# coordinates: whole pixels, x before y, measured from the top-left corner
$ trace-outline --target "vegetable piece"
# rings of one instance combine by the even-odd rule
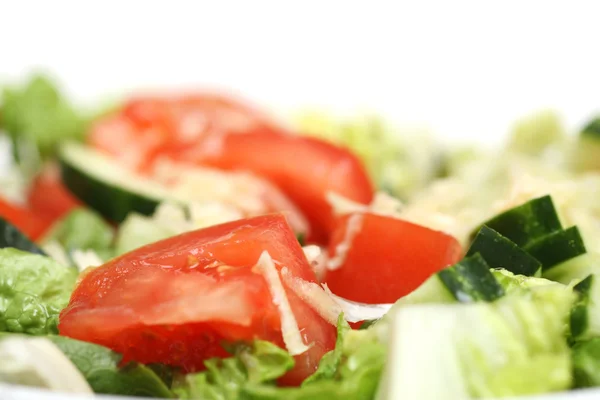
[[[187,371],[194,371],[203,367],[204,360],[225,354],[219,342],[260,338],[284,347],[281,314],[272,297],[268,281],[254,268],[261,254],[265,251],[271,256],[279,276],[279,270],[285,266],[291,275],[309,282],[316,282],[315,276],[283,215],[269,215],[232,222],[182,234],[137,249],[85,274],[71,297],[70,305],[62,312],[59,329],[63,335],[104,345],[124,354],[124,361],[134,360],[145,363],[158,362],[181,367]],[[296,356],[296,367],[283,379],[287,383],[299,383],[316,369],[318,361],[324,353],[333,348],[335,339],[335,329],[289,288],[284,290],[305,344],[311,347],[305,352]]]
[[[298,122],[300,132],[326,140],[338,145],[345,146],[360,157],[377,187],[400,198],[406,199],[416,191],[422,188],[440,173],[440,166],[441,158],[435,143],[429,135],[425,132],[398,131],[381,119],[374,116],[361,116],[347,120],[340,121],[329,116],[314,112],[301,115]]]
[[[567,285],[574,281],[578,282],[584,279],[591,274],[600,273],[600,254],[596,253],[586,253],[568,260],[551,268],[543,273],[544,278],[548,279]]]
[[[124,221],[119,227],[115,240],[115,252],[118,256],[148,244],[176,235],[180,232],[174,230],[173,228],[160,223],[156,219],[135,213],[130,213]]]
[[[13,332],[40,335],[52,333],[57,333],[58,316],[61,309],[66,306],[77,276],[77,271],[59,264],[49,258],[11,248],[0,249],[0,332]]]
[[[562,227],[550,195],[547,195],[542,197],[531,200],[521,205],[506,211],[489,220],[483,224],[492,229],[514,242],[519,248],[535,240],[554,232],[562,229]]]
[[[438,277],[457,300],[461,302],[466,302],[482,300],[485,301],[492,301],[504,296],[504,291],[492,274],[490,273],[489,266],[481,256],[476,253],[470,257],[462,260],[451,267],[443,270],[438,273]]]
[[[547,286],[525,293],[507,296],[493,303],[482,303],[443,305],[415,305],[397,308],[391,316],[387,361],[384,374],[378,390],[378,399],[430,399],[486,398],[532,394],[564,390],[571,386],[570,352],[563,335],[564,326],[572,301],[572,295],[569,289],[558,286]]]
[[[577,227],[575,226],[570,228],[551,233],[539,239],[533,241],[522,248],[541,262],[543,270],[546,271],[561,263],[586,253],[586,249],[581,236]]]
[[[186,375],[175,380],[173,390],[181,399],[235,399],[240,398],[240,394],[244,386],[249,384],[268,385],[273,385],[276,379],[281,377],[294,366],[294,359],[284,350],[269,342],[257,340],[249,344],[241,343],[229,346],[232,357],[222,359],[214,358],[205,361],[207,371],[199,373]]]
[[[44,238],[45,243],[54,240],[64,247],[66,251],[70,253],[76,250],[92,250],[105,260],[111,258],[113,254],[112,245],[114,235],[113,230],[101,217],[92,211],[84,208],[79,208],[72,211],[62,219],[56,223]]]
[[[133,362],[121,365],[121,356],[105,347],[60,336],[51,336],[46,337],[63,352],[80,371],[96,393],[132,396],[169,398],[175,397],[163,381],[155,373],[150,367]]]
[[[564,286],[559,283],[543,278],[527,276],[515,274],[507,270],[501,269],[494,269],[490,271],[507,294],[522,292],[542,286],[554,285],[564,287]]]
[[[557,114],[549,110],[546,110],[524,118],[516,122],[512,130],[507,149],[532,155],[538,155],[551,145],[561,141],[566,135],[562,122]]]
[[[130,211],[134,211],[146,215],[152,214],[160,202],[171,197],[168,190],[161,185],[148,179],[131,172],[107,156],[98,152],[91,148],[74,143],[68,143],[61,146],[60,155],[61,174],[64,184],[76,197],[106,218],[118,222],[123,221]]]
[[[600,145],[599,141],[600,135],[600,117],[596,117],[586,124],[581,131],[572,156],[572,161],[576,169],[583,170],[596,170],[600,168],[600,160],[598,156],[600,153]]]
[[[470,247],[467,253],[467,257],[479,253],[491,268],[503,268],[516,274],[531,276],[541,273],[541,263],[536,259],[520,248],[514,243],[507,238],[490,228],[483,226],[478,233]]]
[[[574,383],[575,388],[595,387],[600,386],[600,338],[592,338],[592,339],[575,344],[572,349],[572,356]]]
[[[351,200],[365,204],[369,203],[373,196],[373,186],[361,163],[356,156],[344,149],[314,138],[286,135],[275,136],[266,134],[249,134],[247,135],[231,135],[223,138],[218,152],[210,151],[189,156],[173,153],[172,158],[182,157],[192,162],[205,163],[214,167],[230,170],[248,170],[273,182],[297,205],[310,222],[311,226],[309,242],[324,242],[336,225],[336,221],[326,197],[328,192],[334,192]]]
[[[58,165],[53,164],[49,164],[35,177],[28,188],[27,199],[28,207],[36,214],[49,221],[55,221],[61,218],[82,204],[69,192],[62,182]]]
[[[573,307],[570,320],[571,332],[571,336],[573,340],[586,340],[595,337],[600,336],[600,284],[598,276],[594,274],[589,276],[574,286],[574,290],[579,296],[578,300]]]
[[[36,254],[45,255],[44,251],[34,243],[17,228],[9,222],[0,217],[0,248],[5,248],[10,247],[27,252]]]
[[[69,103],[49,78],[41,75],[34,75],[23,88],[5,88],[3,95],[3,101],[2,118],[3,128],[11,135],[17,156],[21,151],[20,146],[25,143],[30,143],[34,144],[43,157],[52,154],[57,144],[64,140],[81,138],[86,128],[86,121]]]
[[[346,299],[366,303],[392,303],[414,290],[430,276],[447,266],[456,263],[463,253],[460,245],[454,238],[443,233],[418,225],[398,219],[369,213],[346,215],[339,219],[329,245],[330,265],[325,277],[325,281],[333,293]],[[332,260],[338,260],[336,264],[332,265]]]
[[[30,211],[18,205],[10,203],[0,198],[0,217],[1,217],[15,226],[31,240],[35,240],[42,236],[49,227],[51,223],[35,215]]]
[[[93,127],[88,138],[90,145],[117,158],[125,164],[138,170],[147,167],[152,164],[157,156],[168,150],[176,152],[194,152],[199,145],[214,143],[222,136],[261,132],[272,135],[281,135],[286,131],[260,111],[247,104],[243,100],[213,93],[198,93],[193,95],[172,97],[139,98],[131,99],[119,110],[98,121]]]
[[[0,382],[37,387],[68,393],[93,393],[91,387],[81,373],[57,346],[48,338],[34,338],[16,335],[0,336]]]

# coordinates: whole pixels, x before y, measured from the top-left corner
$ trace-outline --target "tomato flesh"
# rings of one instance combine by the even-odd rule
[[[276,136],[261,134],[223,136],[217,149],[192,149],[187,153],[172,154],[179,159],[197,162],[226,170],[249,170],[272,181],[300,208],[311,224],[311,233],[308,239],[313,242],[325,243],[334,225],[334,219],[331,207],[326,198],[328,192],[334,192],[356,202],[367,204],[372,200],[373,186],[363,166],[356,156],[344,149],[315,138],[289,135]]]
[[[28,190],[27,199],[29,207],[34,213],[50,221],[56,221],[74,209],[82,205],[66,188],[63,184],[60,177],[60,173],[57,165],[48,165],[33,181]]]
[[[308,241],[325,244],[334,224],[334,219],[325,195],[330,191],[360,203],[368,203],[372,200],[373,186],[371,181],[359,159],[348,150],[318,139],[293,135],[286,130],[274,124],[261,114],[247,106],[219,96],[198,95],[185,97],[136,99],[129,102],[122,111],[99,122],[90,133],[89,142],[95,147],[111,155],[132,168],[142,172],[151,171],[158,160],[164,157],[180,162],[205,165],[228,170],[246,170],[268,179],[298,206],[310,223],[311,231]]]
[[[151,166],[155,159],[165,151],[178,152],[200,143],[209,142],[223,135],[257,132],[272,134],[280,134],[284,131],[266,116],[239,100],[209,93],[203,94],[165,98],[140,98],[129,101],[120,112],[96,123],[88,137],[89,142],[94,146],[114,156],[133,168],[142,171]]]
[[[34,241],[40,238],[48,229],[53,222],[34,214],[31,210],[12,203],[0,198],[0,216],[15,226],[30,239]]]
[[[294,275],[308,281],[316,282],[316,278],[284,216],[278,214],[245,219],[186,233],[137,249],[86,273],[73,293],[69,304],[60,315],[59,331],[63,335],[104,345],[124,354],[124,361],[135,360],[146,363],[159,362],[181,367],[186,371],[202,370],[204,359],[225,354],[219,342],[258,339],[269,340],[284,348],[279,311],[273,303],[265,278],[253,268],[263,251],[268,251],[279,270],[284,266]],[[334,347],[336,336],[335,327],[328,323],[289,289],[286,294],[302,335],[312,345],[308,351],[295,357],[297,366],[283,379],[286,384],[298,384],[307,376],[314,372],[322,355]]]
[[[372,304],[383,303],[392,303],[416,289],[429,277],[440,270],[459,261],[463,252],[458,241],[453,237],[437,231],[399,219],[368,213],[343,216],[338,222],[328,249],[330,257],[335,257],[342,245],[348,241],[350,246],[339,268],[327,271],[325,281],[334,294],[350,300]],[[356,230],[356,235],[349,233],[347,229]]]

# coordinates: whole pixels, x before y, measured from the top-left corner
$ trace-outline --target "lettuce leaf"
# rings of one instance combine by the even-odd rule
[[[76,269],[66,267],[47,257],[22,251],[12,248],[0,249],[0,332],[11,332],[38,335],[57,333],[58,316],[60,312],[67,304],[78,274]]]

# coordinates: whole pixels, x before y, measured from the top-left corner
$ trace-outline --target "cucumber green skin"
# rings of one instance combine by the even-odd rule
[[[491,272],[489,266],[481,255],[477,253],[464,259],[450,267],[437,273],[439,278],[452,294],[459,302],[482,301],[492,301],[501,297],[505,294],[504,290]]]
[[[134,211],[144,215],[151,215],[159,204],[158,200],[145,197],[116,186],[108,184],[88,175],[83,173],[79,170],[63,160],[61,160],[60,165],[62,180],[66,187],[79,199],[107,219],[116,222],[122,222],[130,212]]]
[[[466,255],[468,257],[473,255],[479,253],[491,268],[503,268],[515,274],[530,276],[534,276],[540,269],[542,265],[538,260],[519,247],[510,240],[494,230],[484,225],[480,230],[470,247]]]
[[[483,224],[496,231],[510,240],[520,247],[558,230],[563,229],[550,196],[547,195],[542,197],[531,200],[529,202],[506,211],[500,214]]]
[[[10,223],[2,218],[0,218],[0,248],[12,247],[13,248],[31,253],[38,254],[45,256],[45,252],[34,243],[24,234],[20,230]]]
[[[586,253],[586,249],[579,231],[577,227],[574,226],[565,230],[561,230],[550,234],[527,245],[523,249],[542,263],[543,272],[566,261]]]
[[[570,320],[571,336],[572,340],[577,340],[586,339],[586,335],[589,324],[589,318],[588,309],[590,297],[590,292],[594,283],[594,275],[589,275],[589,276],[572,288],[579,294],[579,298],[572,308],[570,316]]]

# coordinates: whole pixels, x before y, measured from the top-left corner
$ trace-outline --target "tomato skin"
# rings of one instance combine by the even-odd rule
[[[52,164],[47,166],[33,181],[28,190],[27,199],[29,208],[36,214],[49,221],[55,221],[61,218],[74,209],[82,205],[66,188],[62,183],[59,170],[57,165]]]
[[[416,289],[429,277],[440,270],[459,261],[462,256],[462,250],[458,241],[453,237],[437,231],[399,219],[367,213],[343,216],[338,222],[337,228],[334,232],[328,248],[330,258],[336,255],[336,247],[345,240],[350,218],[355,218],[359,230],[352,240],[348,251],[340,268],[326,271],[325,281],[334,294],[350,300],[372,304],[381,303],[392,303]]]
[[[9,202],[1,198],[0,199],[0,216],[15,226],[29,238],[34,241],[40,238],[47,230],[50,226],[52,222],[34,214],[32,211],[18,205]]]
[[[373,199],[373,185],[363,166],[357,157],[345,149],[315,138],[299,136],[274,136],[262,134],[224,136],[216,151],[204,150],[194,154],[179,154],[179,158],[195,161],[222,169],[235,170],[249,170],[268,179],[274,183],[300,208],[311,224],[311,233],[308,239],[312,242],[325,243],[328,236],[334,227],[335,218],[325,196],[331,191],[357,202],[367,204]]]
[[[267,250],[280,270],[285,265],[292,274],[308,281],[316,282],[316,278],[284,216],[278,214],[245,219],[186,233],[137,249],[87,273],[73,292],[69,304],[60,314],[59,332],[63,335],[104,345],[124,354],[124,362],[134,360],[146,363],[159,362],[179,366],[188,372],[203,369],[203,361],[207,358],[225,355],[219,342],[260,339],[269,340],[285,348],[281,333],[279,313],[273,302],[265,278],[253,269],[261,253]],[[324,320],[290,290],[285,290],[303,337],[314,345],[306,352],[296,357],[296,367],[283,379],[286,384],[298,384],[315,370],[322,355],[334,347],[336,336],[335,328]]]

